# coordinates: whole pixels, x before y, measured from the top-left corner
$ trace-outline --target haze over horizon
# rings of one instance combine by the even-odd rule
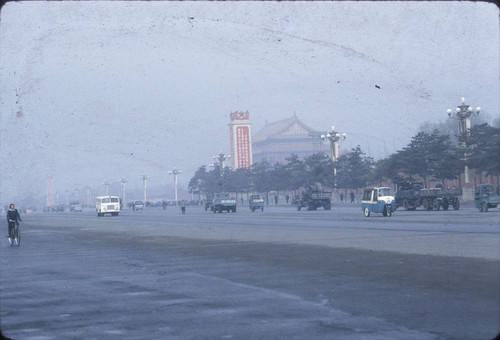
[[[104,181],[116,184],[125,177],[129,190],[141,190],[143,174],[150,176],[149,187],[173,187],[173,178],[167,172],[175,168],[184,171],[179,177],[179,187],[185,191],[190,178],[199,167],[213,162],[212,156],[220,152],[229,153],[229,113],[240,110],[249,111],[254,135],[265,125],[294,115],[311,128],[326,132],[332,125],[349,136],[339,147],[347,151],[358,145],[370,156],[378,160],[404,147],[426,122],[441,123],[447,120],[446,110],[458,106],[463,95],[467,104],[482,107],[481,119],[490,123],[500,115],[499,10],[494,4],[481,2],[360,2],[328,1],[289,2],[151,2],[137,1],[43,2],[20,1],[6,3],[0,11],[0,98],[0,151],[6,161],[1,164],[0,203],[5,204],[27,197],[44,197],[46,177],[54,178],[55,191],[62,192],[87,186],[104,191]]]

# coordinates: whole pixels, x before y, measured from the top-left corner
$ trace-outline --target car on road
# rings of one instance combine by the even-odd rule
[[[82,206],[79,204],[74,204],[70,206],[70,211],[75,212],[82,212],[83,210]]]
[[[141,201],[134,201],[133,204],[133,210],[135,211],[140,210],[144,210],[144,203]]]
[[[65,208],[63,204],[59,204],[59,205],[48,206],[43,209],[44,212],[64,212]]]
[[[385,216],[390,217],[396,209],[395,200],[392,191],[389,187],[375,187],[364,189],[363,195],[361,201],[361,209],[364,213],[366,217],[369,217],[371,212],[377,213],[381,213]]]

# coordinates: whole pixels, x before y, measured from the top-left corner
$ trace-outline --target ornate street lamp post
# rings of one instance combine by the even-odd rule
[[[224,170],[225,166],[225,162],[227,158],[228,159],[231,157],[228,155],[226,155],[222,152],[220,152],[217,156],[213,156],[214,161],[218,161],[220,166],[221,175],[222,177]]]
[[[182,171],[176,169],[172,169],[174,170],[169,171],[169,174],[173,174],[174,176],[174,189],[175,203],[177,206],[178,198],[178,185],[177,176],[180,174],[182,174]]]
[[[447,112],[450,118],[457,118],[459,122],[459,140],[464,152],[464,164],[465,162],[464,170],[465,184],[469,184],[469,171],[467,161],[468,152],[467,154],[468,143],[470,138],[471,121],[470,120],[471,115],[474,114],[479,115],[481,108],[477,106],[475,109],[471,106],[465,104],[465,99],[463,96],[461,99],[461,105],[457,106],[455,110],[448,109]]]
[[[331,157],[334,165],[334,173],[335,189],[336,187],[337,160],[338,158],[338,144],[339,140],[345,140],[346,138],[346,133],[341,134],[334,129],[336,128],[332,125],[331,131],[329,132],[325,135],[321,135],[321,139],[326,143],[329,142],[330,144]]]

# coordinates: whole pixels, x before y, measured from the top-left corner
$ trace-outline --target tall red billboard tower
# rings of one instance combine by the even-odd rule
[[[252,164],[252,152],[251,129],[251,123],[249,120],[249,115],[248,111],[238,111],[236,112],[231,112],[230,115],[231,123],[229,124],[230,128],[230,136],[232,169],[245,168],[249,168]]]

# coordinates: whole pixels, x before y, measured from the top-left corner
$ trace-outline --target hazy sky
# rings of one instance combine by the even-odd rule
[[[172,185],[174,179],[167,171],[177,168],[184,172],[179,177],[179,185],[185,188],[197,167],[213,162],[212,156],[221,151],[229,153],[229,113],[238,110],[249,111],[254,134],[268,122],[290,118],[294,113],[309,127],[326,131],[333,124],[349,137],[339,147],[347,150],[359,144],[368,155],[378,159],[404,147],[424,121],[440,122],[447,119],[446,110],[458,106],[463,95],[469,105],[480,106],[488,122],[499,116],[499,13],[496,5],[479,2],[330,2],[326,1],[284,2],[160,2],[140,1],[30,2],[8,2],[0,11],[0,113],[1,163],[0,204],[45,193],[45,178],[52,175],[56,192],[60,192],[90,185],[94,194],[104,193],[106,180],[116,185],[121,178],[127,178],[129,188],[141,188],[141,175],[151,176],[147,186]]]

